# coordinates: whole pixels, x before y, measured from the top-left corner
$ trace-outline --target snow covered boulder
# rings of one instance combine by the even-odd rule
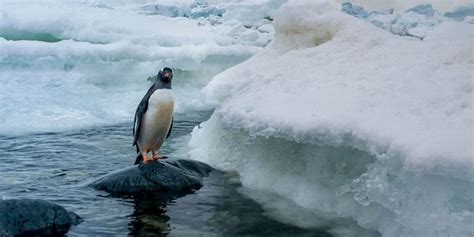
[[[78,224],[81,222],[81,218],[73,212],[70,212],[58,205],[46,201],[30,199],[15,199],[11,200],[0,200],[0,236],[59,236],[67,233],[70,227]]]
[[[168,160],[164,161],[160,161],[129,167],[113,172],[102,177],[89,185],[98,190],[102,190],[116,194],[128,194],[140,192],[152,191],[165,192],[169,191],[183,193],[187,193],[202,187],[202,178],[208,175],[213,169],[209,166],[199,161],[185,160]]]

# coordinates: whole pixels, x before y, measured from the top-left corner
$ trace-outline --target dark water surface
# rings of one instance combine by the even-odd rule
[[[234,236],[238,235],[275,236],[329,236],[320,230],[304,229],[278,222],[268,217],[258,203],[244,196],[237,190],[241,187],[235,175],[221,172],[214,172],[204,180],[204,186],[194,193],[183,197],[176,197],[163,194],[145,194],[128,197],[115,197],[101,191],[97,191],[87,186],[89,182],[109,172],[132,165],[135,159],[135,152],[132,146],[131,123],[60,133],[54,133],[9,137],[0,136],[0,197],[4,199],[21,198],[36,198],[51,201],[79,214],[85,221],[69,231],[68,236],[122,236],[126,235],[137,236]],[[162,154],[168,155],[172,159],[187,157],[187,144],[192,128],[209,117],[210,112],[195,112],[184,115],[180,114],[176,115],[172,135],[162,149]]]

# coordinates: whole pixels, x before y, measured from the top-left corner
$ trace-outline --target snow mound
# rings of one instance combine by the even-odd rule
[[[243,185],[280,194],[309,210],[324,211],[329,219],[335,216],[353,218],[362,227],[379,231],[385,236],[435,236],[440,235],[467,236],[474,231],[472,224],[474,195],[472,189],[474,179],[473,148],[472,72],[474,68],[472,39],[473,25],[463,22],[442,22],[427,33],[423,41],[397,36],[337,10],[327,3],[308,1],[291,1],[281,7],[274,20],[275,38],[269,46],[248,60],[217,75],[204,89],[207,98],[215,103],[216,109],[211,119],[193,131],[191,156],[214,165],[218,168],[236,170],[240,173]]]

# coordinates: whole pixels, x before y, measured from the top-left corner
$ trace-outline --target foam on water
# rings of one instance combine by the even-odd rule
[[[134,109],[146,90],[159,68],[165,65],[175,69],[174,89],[177,101],[176,112],[210,108],[201,95],[200,89],[217,73],[228,67],[244,60],[257,52],[270,41],[273,31],[261,31],[256,27],[244,27],[242,23],[232,21],[210,14],[203,14],[195,19],[144,14],[143,7],[157,2],[151,1],[77,1],[67,2],[51,0],[47,1],[3,1],[0,10],[0,91],[0,134],[8,135],[15,134],[57,131],[108,124],[132,120]],[[188,7],[205,5],[225,10],[227,2],[214,2],[212,6],[202,1],[166,1],[161,3],[170,6]],[[256,14],[255,18],[264,20],[265,15]],[[236,35],[247,35],[252,37],[236,37]],[[268,26],[269,21],[258,24]]]

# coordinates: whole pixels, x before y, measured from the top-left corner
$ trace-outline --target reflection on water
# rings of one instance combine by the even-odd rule
[[[205,179],[203,188],[195,193],[178,198],[169,196],[145,194],[134,197],[134,210],[129,224],[130,228],[130,235],[136,236],[153,235],[160,233],[163,237],[169,233],[186,236],[192,234],[232,236],[241,235],[274,236],[330,236],[326,232],[312,229],[303,229],[275,221],[267,217],[264,210],[256,202],[243,196],[237,191],[240,185],[232,181],[233,177],[228,174],[214,171],[209,177]]]
[[[134,197],[134,210],[131,216],[129,226],[129,235],[136,236],[142,236],[154,233],[158,233],[162,236],[166,236],[171,230],[169,222],[171,218],[166,214],[166,210],[168,203],[173,200],[160,197],[155,195],[149,194],[142,194]]]
[[[202,235],[232,236],[236,235],[303,236],[327,236],[327,233],[317,230],[300,228],[278,222],[267,217],[261,206],[238,192],[240,185],[234,175],[216,171],[204,180],[204,186],[195,193],[180,197],[168,193],[154,194],[143,194],[126,197],[115,197],[101,191],[97,191],[87,186],[89,182],[111,171],[132,165],[135,158],[135,152],[132,146],[131,124],[119,124],[114,126],[100,127],[85,130],[11,137],[0,136],[0,197],[5,199],[18,198],[35,198],[47,200],[61,205],[84,218],[84,222],[70,230],[68,236],[80,236],[129,235],[133,236]],[[209,117],[210,111],[176,115],[172,135],[163,148],[163,154],[169,155],[170,159],[186,158],[186,149],[190,131],[195,125]]]

